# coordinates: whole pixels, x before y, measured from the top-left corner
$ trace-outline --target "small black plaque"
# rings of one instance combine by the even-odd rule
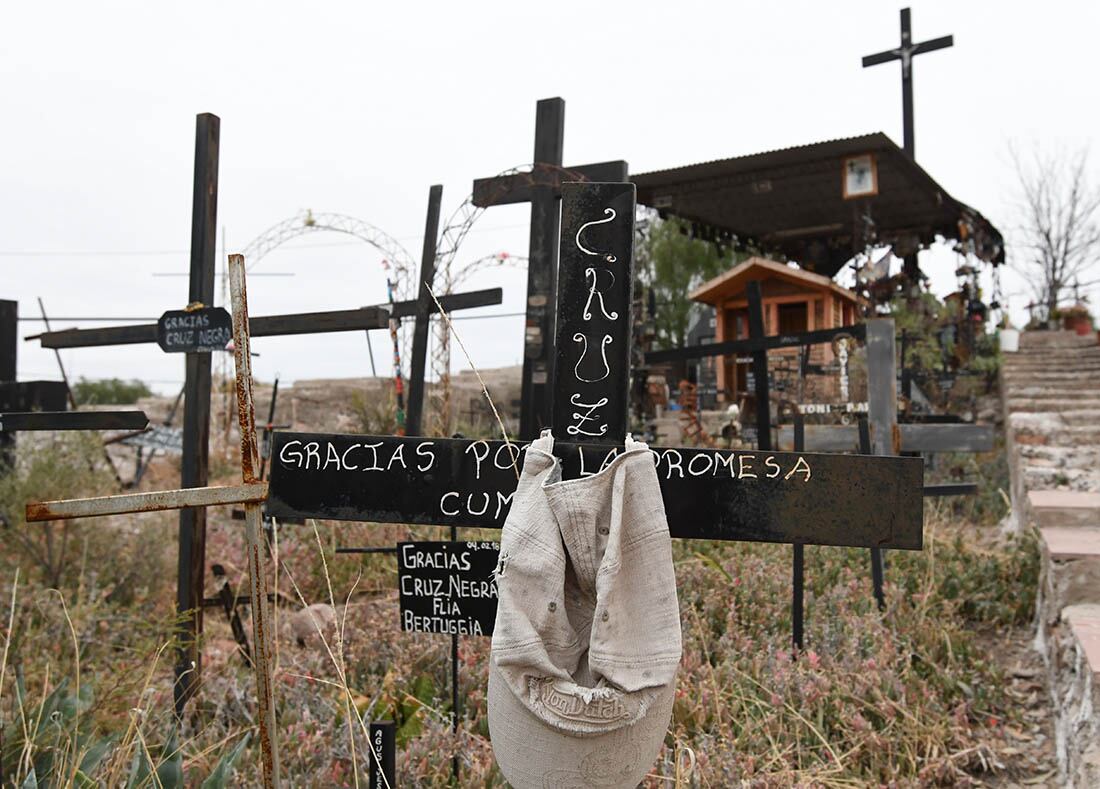
[[[222,307],[205,307],[191,311],[183,310],[169,311],[163,314],[157,324],[157,342],[163,351],[171,353],[205,353],[224,350],[232,339],[232,316]]]
[[[393,721],[372,721],[369,728],[370,738],[370,745],[372,753],[369,770],[368,789],[397,789],[395,764],[396,760],[396,749],[395,742],[396,726]]]
[[[400,606],[402,630],[407,631],[467,635],[491,635],[496,615],[497,603],[496,583],[493,574],[499,555],[499,543],[487,541],[474,542],[407,542],[398,544]]]

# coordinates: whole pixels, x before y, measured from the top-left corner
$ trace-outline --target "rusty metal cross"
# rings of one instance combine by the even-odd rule
[[[28,522],[235,504],[244,504],[247,561],[250,580],[250,598],[253,614],[253,663],[259,712],[259,740],[261,748],[263,783],[265,787],[278,787],[280,778],[271,665],[274,641],[268,595],[268,583],[262,539],[262,503],[267,497],[267,485],[259,476],[259,455],[252,392],[251,358],[244,259],[240,254],[229,257],[238,419],[240,432],[242,483],[234,486],[212,486],[61,501],[29,503],[26,508]]]

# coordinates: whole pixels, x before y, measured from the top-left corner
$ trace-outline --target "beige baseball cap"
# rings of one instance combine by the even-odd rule
[[[562,481],[560,462],[552,455],[553,439],[548,430],[528,447],[520,480],[501,537],[500,559],[496,572],[499,600],[491,652],[488,693],[488,719],[494,754],[502,772],[515,789],[579,789],[583,787],[636,787],[654,763],[668,727],[675,694],[675,677],[681,655],[681,631],[668,525],[652,455],[645,444],[627,438],[625,451],[591,477]]]

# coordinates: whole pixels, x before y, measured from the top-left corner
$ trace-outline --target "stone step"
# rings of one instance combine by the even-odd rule
[[[1067,401],[1066,391],[1058,387],[1034,386],[1013,387],[1012,394],[1006,394],[1006,399],[1030,399],[1044,401]],[[1072,398],[1072,402],[1082,402],[1093,401],[1100,402],[1100,390],[1094,393],[1085,392],[1077,394]]]
[[[1007,357],[1001,363],[1006,370],[1016,370],[1042,367],[1055,362],[1079,362],[1085,364],[1095,364],[1100,357],[1100,347],[1087,349],[1071,351],[1060,351],[1052,350],[1026,355]]]
[[[1079,407],[1063,410],[1058,412],[1059,417],[1066,425],[1073,426],[1083,426],[1096,425],[1100,426],[1100,410]]]
[[[1007,400],[1007,412],[1012,413],[1045,413],[1056,414],[1081,408],[1092,409],[1100,409],[1100,398],[1077,401],[1067,401],[1064,396],[1057,398],[1053,397],[1045,399],[1033,397],[1014,397]]]
[[[1004,395],[1029,395],[1037,391],[1073,393],[1075,397],[1092,393],[1100,394],[1100,379],[1080,379],[1080,377],[1067,379],[1055,380],[1037,377],[1029,380],[1010,379],[1004,382]]]
[[[1078,469],[1060,469],[1045,467],[1037,467],[1022,465],[1021,469],[1024,485],[1030,490],[1051,490],[1060,489],[1075,492],[1091,492],[1100,491],[1100,475],[1095,472]]]
[[[1095,360],[1100,353],[1100,346],[1093,345],[1085,348],[1061,349],[1057,348],[1038,349],[1033,351],[1026,351],[1010,354],[1005,354],[1002,361],[1005,366],[1027,365],[1041,362],[1050,359],[1078,359]]]
[[[1026,465],[1035,468],[1074,469],[1087,469],[1100,467],[1100,447],[1069,448],[1022,444],[1016,447],[1016,452]]]
[[[1095,346],[1097,342],[1095,335],[1088,335],[1080,336],[1072,334],[1064,334],[1056,338],[1048,336],[1044,338],[1036,334],[1026,334],[1022,337],[1018,352],[1009,352],[1005,355],[1010,355],[1031,350],[1047,348],[1073,348]]]
[[[1020,337],[1020,349],[1055,347],[1073,347],[1096,344],[1096,335],[1078,335],[1074,332],[1068,331],[1024,331]]]
[[[1006,364],[1010,364],[1022,361],[1054,357],[1069,357],[1079,355],[1085,356],[1094,355],[1100,350],[1100,346],[1095,342],[1087,345],[1071,347],[1054,347],[1027,349],[1023,349],[1017,352],[1003,354],[1003,359]]]
[[[1030,490],[1028,494],[1028,502],[1031,510],[1041,528],[1090,527],[1100,527],[1100,493],[1096,492],[1053,490]]]
[[[1032,379],[1053,376],[1067,378],[1072,376],[1088,378],[1095,378],[1100,377],[1100,367],[1096,367],[1091,364],[1083,364],[1079,361],[1069,359],[1055,361],[1039,366],[1024,368],[1006,368],[1003,372],[1003,380],[1010,382],[1020,379]]]
[[[1100,372],[1077,369],[1076,363],[1068,362],[1064,364],[1054,365],[1050,370],[1006,373],[1005,382],[1010,385],[1023,382],[1058,383],[1084,381],[1100,382]]]
[[[1068,448],[1077,448],[1100,444],[1100,426],[1063,425],[1057,422],[1054,426],[1021,421],[1026,417],[1036,416],[1050,418],[1058,415],[1017,413],[1011,416],[1009,425],[1014,441],[1019,444],[1035,444]]]
[[[1088,347],[1067,349],[1050,348],[1031,351],[1025,351],[1004,355],[1002,360],[1005,367],[1024,366],[1041,362],[1048,359],[1071,359],[1096,360],[1100,355],[1100,345],[1094,345]]]
[[[1037,433],[1025,430],[1015,433],[1014,439],[1017,444],[1026,444],[1052,446],[1070,449],[1094,446],[1100,443],[1100,429],[1088,428],[1069,427],[1052,433],[1041,432]]]
[[[1078,526],[1063,527],[1053,526],[1039,528],[1046,549],[1052,559],[1059,561],[1078,559],[1100,558],[1100,526]],[[1100,590],[1097,590],[1097,597],[1100,598]]]
[[[1030,400],[1038,402],[1048,402],[1052,403],[1063,402],[1069,403],[1078,402],[1087,402],[1093,400],[1100,400],[1100,393],[1096,394],[1088,392],[1078,392],[1068,397],[1065,389],[1033,386],[1006,389],[1004,396],[1007,401],[1020,400]]]
[[[1041,430],[1057,430],[1074,427],[1096,427],[1100,430],[1100,413],[1094,409],[1069,408],[1060,411],[1020,412],[1009,413],[1008,424],[1014,429]]]
[[[1092,672],[1094,678],[1100,680],[1100,602],[1071,605],[1062,610],[1062,618],[1069,626]]]
[[[1009,378],[1020,376],[1044,374],[1049,371],[1065,370],[1070,369],[1075,372],[1094,375],[1100,372],[1100,363],[1091,358],[1087,359],[1075,359],[1053,360],[1046,359],[1032,363],[1016,365],[1004,365],[1004,375]]]

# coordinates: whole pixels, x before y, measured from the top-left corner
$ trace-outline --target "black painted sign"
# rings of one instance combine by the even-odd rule
[[[921,547],[923,464],[920,458],[851,456],[830,454],[651,447],[673,537],[915,549]],[[501,441],[284,432],[275,433],[267,514],[280,517],[501,528],[507,515],[522,465],[522,446]],[[594,475],[622,451],[622,446],[557,442],[553,451],[561,460],[565,479]]]
[[[372,754],[369,769],[368,789],[397,789],[395,764],[396,760],[396,746],[395,742],[396,726],[393,721],[372,721],[369,727],[370,745]]]
[[[482,541],[478,542],[398,542],[399,587],[401,627],[404,631],[467,635],[491,635],[496,615],[497,591],[494,573],[499,555],[499,543]]]
[[[165,312],[157,322],[157,343],[164,352],[210,352],[224,350],[232,339],[232,316],[222,307],[205,307],[194,310],[178,310]]]
[[[182,453],[183,439],[183,432],[181,428],[159,425],[155,425],[144,432],[122,439],[121,443],[128,446],[141,447],[147,449],[160,450],[176,454]]]
[[[635,186],[630,183],[565,183],[563,192],[558,296],[555,387],[552,423],[558,440],[622,443],[626,437],[630,372],[632,265],[634,230]]]

